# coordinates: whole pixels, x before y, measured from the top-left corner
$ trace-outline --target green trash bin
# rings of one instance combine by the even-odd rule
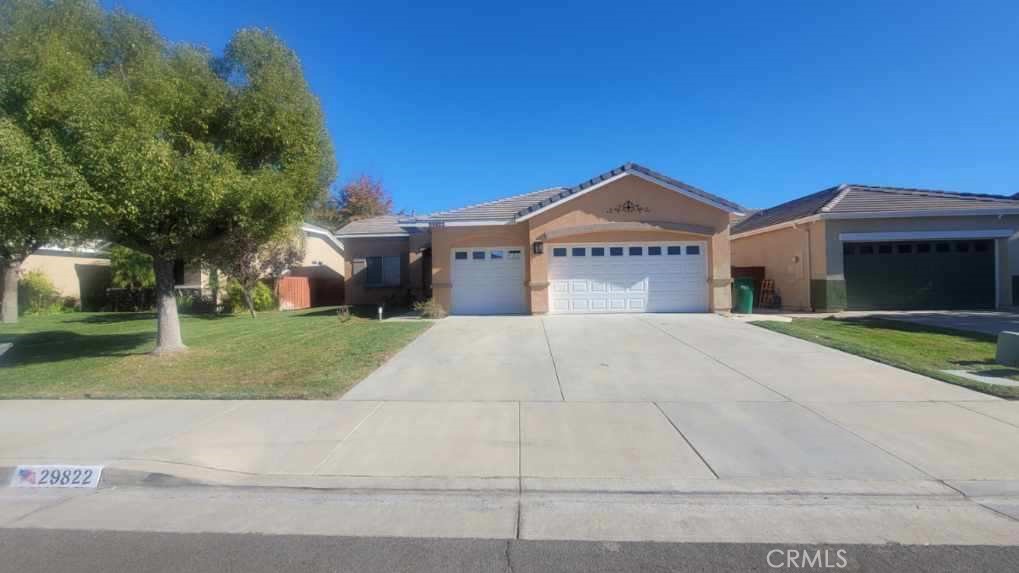
[[[753,280],[748,278],[740,278],[734,280],[733,287],[733,305],[732,312],[740,314],[751,314],[753,310]]]

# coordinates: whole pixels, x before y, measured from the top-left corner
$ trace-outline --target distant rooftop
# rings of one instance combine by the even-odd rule
[[[422,231],[420,228],[400,223],[404,217],[396,215],[384,215],[352,221],[337,231],[336,236],[342,238],[355,238],[359,236],[408,236]]]
[[[1019,200],[1012,197],[984,194],[976,194],[931,190],[851,184],[842,184],[770,208],[761,210],[738,222],[732,229],[732,234],[745,233],[816,215],[829,214],[839,215],[862,214],[880,215],[884,213],[899,214],[964,211],[986,211],[990,213],[1003,208],[1019,209]]]

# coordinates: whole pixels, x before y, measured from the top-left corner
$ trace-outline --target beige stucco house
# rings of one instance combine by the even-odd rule
[[[421,217],[387,216],[353,222],[336,232],[347,253],[346,296],[348,304],[378,304],[427,293],[429,286],[436,302],[453,314],[509,314],[722,311],[730,309],[730,217],[742,211],[739,205],[631,162],[572,187],[556,187]]]
[[[822,311],[889,309],[990,309],[1014,305],[1015,275],[1019,274],[1019,200],[1010,197],[859,185],[839,185],[757,212],[735,224],[732,230],[732,262],[737,271],[756,267],[774,283],[784,309]]]
[[[25,259],[21,268],[22,272],[38,271],[46,275],[62,297],[75,299],[83,309],[90,310],[101,307],[105,296],[105,289],[109,287],[111,278],[109,257],[102,245],[73,247],[49,246],[41,248]]]
[[[84,310],[99,310],[105,303],[105,292],[111,285],[110,259],[105,246],[99,244],[92,246],[69,247],[47,246],[30,255],[22,265],[22,272],[40,271],[48,277],[61,296],[77,299]],[[306,223],[302,225],[305,243],[305,256],[301,263],[288,271],[288,275],[307,278],[305,282],[309,291],[306,298],[312,306],[340,304],[344,301],[344,281],[346,260],[342,243],[329,230]],[[176,288],[183,290],[199,291],[207,295],[211,293],[210,271],[200,265],[180,264],[176,272]],[[220,288],[225,288],[225,276]]]

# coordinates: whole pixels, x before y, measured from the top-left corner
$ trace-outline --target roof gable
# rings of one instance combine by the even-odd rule
[[[592,190],[624,176],[631,175],[636,176],[728,212],[733,213],[743,211],[739,205],[707,192],[634,163],[628,163],[571,187],[554,187],[456,209],[433,213],[424,217],[402,220],[403,223],[426,222],[446,222],[454,224],[476,222],[496,224],[507,224],[525,220],[538,213],[582,195]]]
[[[744,209],[737,204],[697,188],[634,163],[627,163],[617,168],[601,174],[591,179],[552,195],[523,209],[516,214],[517,220],[525,220],[552,207],[587,193],[606,184],[628,175],[633,175],[730,213],[740,212]]]

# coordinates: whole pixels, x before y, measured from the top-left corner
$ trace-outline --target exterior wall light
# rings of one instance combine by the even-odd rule
[[[534,241],[532,246],[533,254],[538,255],[543,254],[543,241]]]

